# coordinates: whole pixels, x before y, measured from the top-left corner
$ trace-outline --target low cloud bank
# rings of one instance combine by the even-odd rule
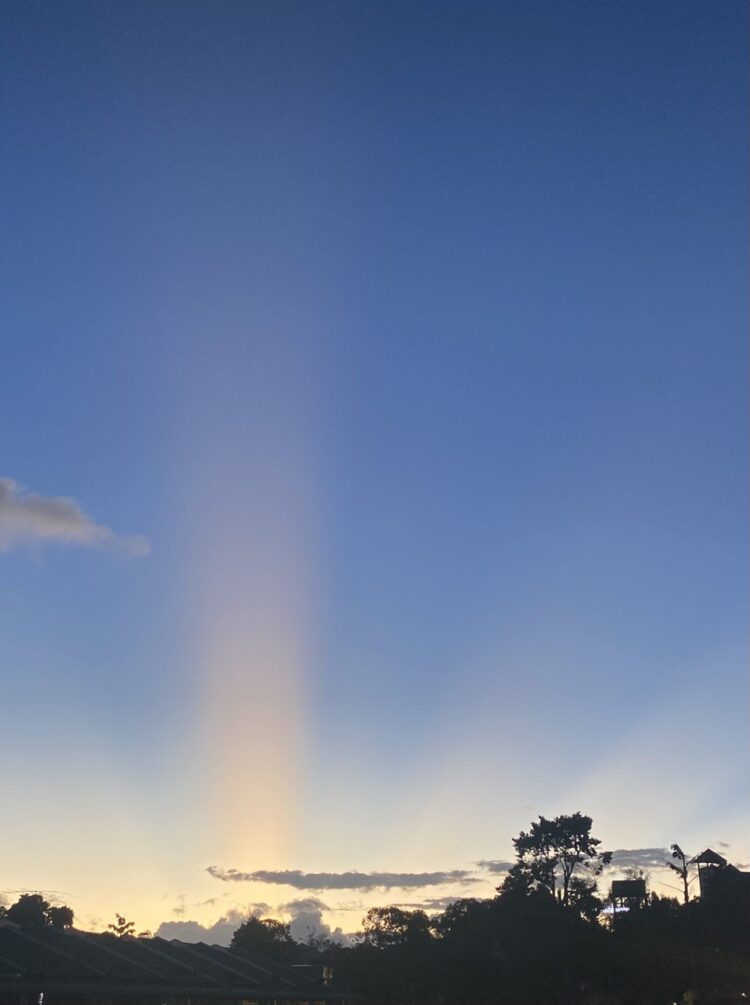
[[[262,917],[268,914],[290,916],[290,934],[296,942],[306,943],[313,939],[327,939],[347,946],[351,939],[339,928],[332,929],[323,919],[323,913],[331,908],[315,897],[297,899],[274,908],[264,903],[250,905],[246,911],[231,910],[211,925],[205,925],[193,920],[166,921],[161,923],[155,935],[168,940],[175,939],[186,942],[204,942],[228,947],[231,943],[233,933],[251,916]],[[184,913],[184,907],[179,904],[174,913]]]
[[[458,898],[454,896],[446,896],[437,898],[427,898],[421,901],[398,902],[392,905],[406,910],[421,910],[428,913],[433,912],[442,912],[462,898]]]
[[[323,911],[331,910],[328,906],[317,898],[311,897],[294,900],[286,904],[280,905],[278,911],[291,915],[290,928],[290,934],[296,942],[306,943],[313,939],[328,939],[343,945],[349,944],[349,938],[343,932],[341,928],[332,929],[323,919]]]
[[[672,860],[671,852],[668,848],[654,847],[656,848],[618,849],[612,852],[611,869],[623,870],[628,868],[655,869],[665,868],[665,863]]]
[[[162,922],[154,935],[169,940],[176,939],[186,942],[204,942],[228,947],[237,928],[245,921],[247,916],[239,911],[231,911],[210,926],[205,926],[193,920],[170,921]]]
[[[6,551],[13,547],[35,545],[53,542],[76,546],[91,547],[104,547],[117,550],[133,557],[141,557],[149,554],[150,546],[148,540],[140,535],[126,536],[118,535],[105,525],[96,522],[86,514],[75,500],[64,497],[46,496],[26,490],[11,478],[0,478],[0,551]]]
[[[288,886],[301,890],[331,890],[346,889],[369,891],[376,889],[389,890],[393,888],[412,889],[436,885],[478,882],[467,870],[457,870],[415,873],[367,872],[350,871],[338,873],[305,873],[299,870],[257,870],[253,872],[243,872],[233,868],[225,869],[211,865],[206,871],[216,879],[226,882],[253,882]]]
[[[203,942],[229,947],[234,933],[250,916],[262,917],[272,909],[266,903],[249,904],[246,910],[232,909],[211,925],[205,925],[193,920],[166,921],[161,923],[154,935],[168,940],[175,939],[187,942]],[[185,912],[185,908],[181,903],[172,913],[180,914]],[[211,902],[205,900],[204,905]]]
[[[477,867],[488,873],[495,874],[503,874],[508,872],[512,867],[514,863],[502,860],[480,860],[475,863]]]

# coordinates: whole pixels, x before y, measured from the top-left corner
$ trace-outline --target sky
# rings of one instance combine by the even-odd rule
[[[120,911],[145,930],[224,937],[248,911],[351,933],[373,903],[440,905],[457,896],[490,896],[513,852],[511,838],[538,816],[582,810],[620,861],[657,865],[673,840],[693,854],[711,843],[738,864],[750,861],[746,414],[747,6],[740,0],[578,0],[257,2],[6,0],[0,12],[0,237],[3,314],[0,330],[0,776],[2,897],[33,889],[73,906],[80,926],[102,927]]]

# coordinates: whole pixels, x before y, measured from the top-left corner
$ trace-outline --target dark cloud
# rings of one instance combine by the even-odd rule
[[[448,896],[437,898],[427,898],[421,901],[403,902],[398,902],[392,905],[407,910],[421,910],[428,913],[437,911],[441,912],[445,910],[460,898],[453,896]]]
[[[624,849],[617,849],[612,854],[611,868],[621,870],[628,868],[657,869],[665,867],[665,862],[671,860],[671,852],[668,848],[654,847],[652,848]]]
[[[206,871],[215,878],[227,882],[254,882],[289,886],[301,890],[324,890],[347,889],[369,891],[376,889],[389,890],[393,888],[412,889],[435,885],[478,882],[465,870],[454,870],[419,873],[359,872],[353,871],[337,873],[304,873],[299,870],[259,870],[248,872],[211,866]]]
[[[509,871],[512,867],[514,863],[502,860],[480,860],[475,863],[477,867],[492,874],[503,874]]]
[[[97,523],[84,512],[76,501],[70,498],[46,496],[28,491],[10,478],[0,478],[0,552],[15,546],[57,542],[71,545],[115,548],[132,556],[143,556],[149,553],[149,544],[143,536],[120,536],[104,525]]]

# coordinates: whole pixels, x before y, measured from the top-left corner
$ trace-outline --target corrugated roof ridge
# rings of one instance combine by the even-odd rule
[[[185,952],[188,944],[180,942],[180,940],[166,940],[161,937],[157,936],[153,940],[167,947],[177,951]],[[221,980],[215,976],[205,973],[205,970],[201,972],[196,965],[191,966],[182,962],[193,975],[202,974],[209,982],[215,985],[221,986]],[[170,958],[174,959],[176,958],[173,954]],[[188,956],[193,955],[188,952]]]
[[[294,987],[298,986],[303,982],[307,982],[314,988],[314,983],[304,976],[300,981],[300,976],[285,965],[268,959],[260,954],[256,954],[266,967],[257,962],[254,954],[243,948],[230,949],[216,945],[213,948],[233,957],[242,956],[247,963],[268,974],[272,979],[278,977],[284,982]],[[311,988],[303,988],[304,991]],[[271,969],[267,969],[270,964]]]
[[[48,941],[36,938],[25,928],[19,926],[17,934],[34,945],[39,946],[65,959],[69,962],[81,967],[98,976],[104,978],[108,976],[97,968],[87,963],[82,963],[81,960]],[[46,928],[42,931],[48,932],[57,931],[51,928]],[[59,936],[65,938],[58,932],[53,938]]]
[[[251,953],[244,949],[232,949],[215,944],[210,947],[233,958],[238,958],[244,963],[265,974],[272,979],[275,968],[272,963],[270,968],[268,965],[271,961],[266,960],[264,957]]]
[[[186,971],[190,974],[194,974],[194,969],[190,966],[167,951],[158,948],[153,944],[157,941],[167,946],[171,943],[156,936],[152,938],[137,938],[138,944],[147,951],[156,955],[168,962],[176,965]]]
[[[185,943],[180,940],[173,940],[178,942],[189,952],[203,959],[203,955],[197,948],[198,946],[212,954],[207,958],[213,965],[229,972],[243,979],[248,979],[261,986],[259,981],[254,976],[248,976],[247,972],[235,966],[231,966],[223,961],[214,958],[214,948],[203,942],[195,943]],[[274,976],[270,973],[269,976]]]
[[[243,947],[233,947],[224,951],[240,955],[262,969],[265,968],[272,976],[277,972],[290,974],[291,972],[289,967],[270,958],[261,953],[254,951],[250,951]]]
[[[156,970],[144,963],[134,960],[123,951],[120,951],[108,941],[106,933],[86,933],[74,930],[71,930],[68,935],[75,937],[95,947],[102,952],[108,953],[129,966],[137,968],[161,979],[162,975]]]

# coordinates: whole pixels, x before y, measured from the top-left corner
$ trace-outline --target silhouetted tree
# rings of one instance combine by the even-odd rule
[[[368,945],[381,949],[419,940],[423,941],[431,937],[429,920],[425,912],[421,910],[408,911],[397,907],[374,907],[369,910],[365,916],[361,935],[362,941]]]
[[[595,921],[599,916],[604,905],[597,892],[597,884],[595,879],[589,879],[582,876],[573,876],[570,881],[569,894],[569,905],[575,908],[582,917],[589,921]]]
[[[431,920],[430,927],[438,938],[454,938],[474,928],[476,924],[484,924],[487,906],[490,902],[473,898],[461,898],[449,904],[444,911]]]
[[[119,938],[127,937],[131,937],[135,935],[135,924],[127,919],[123,915],[116,913],[115,918],[115,922],[109,923],[108,928],[111,931]]]
[[[368,912],[359,941],[352,948],[328,947],[322,951],[334,969],[334,989],[345,994],[359,993],[373,1005],[551,1005],[578,1005],[607,1002],[619,1005],[656,1005],[681,1000],[687,988],[698,988],[702,1001],[735,1001],[750,985],[750,890],[742,877],[728,871],[721,896],[680,904],[676,899],[651,895],[642,909],[621,913],[612,927],[599,924],[601,905],[595,881],[610,856],[601,852],[589,817],[574,815],[539,821],[516,840],[518,858],[493,900],[463,899],[450,904],[442,913],[428,920],[423,912],[385,906]]]
[[[70,907],[62,905],[49,907],[47,914],[48,922],[52,927],[59,929],[64,929],[72,927],[74,918],[74,912]]]
[[[683,885],[683,900],[686,905],[689,901],[689,880],[688,859],[686,855],[679,845],[674,842],[671,847],[672,858],[676,860],[675,862],[666,861],[666,865],[681,878]]]
[[[261,919],[251,916],[234,932],[231,943],[231,948],[240,949],[262,953],[281,962],[288,962],[294,957],[297,945],[290,935],[290,926],[274,919]]]
[[[529,832],[522,832],[513,842],[517,856],[517,869],[512,879],[512,883],[517,883],[524,877],[532,885],[540,886],[554,896],[558,896],[565,907],[571,904],[571,883],[577,871],[585,873],[589,879],[599,875],[603,867],[611,861],[611,852],[599,852],[600,840],[591,835],[592,818],[577,812],[569,815],[560,815],[551,820],[540,816],[538,821],[532,823]]]
[[[353,953],[360,983],[357,988],[370,1001],[380,1003],[414,1005],[434,1001],[437,992],[434,947],[437,940],[432,935],[430,920],[423,910],[407,910],[395,906],[371,908],[366,914]]]
[[[40,894],[23,894],[7,911],[7,919],[19,925],[44,925],[48,923],[48,913],[50,905]]]
[[[530,870],[525,863],[518,862],[510,868],[501,884],[497,888],[497,893],[506,896],[519,896],[526,897],[535,889],[535,883]]]
[[[47,900],[39,894],[22,894],[16,902],[4,911],[4,916],[10,921],[20,925],[31,925],[40,926],[49,925],[60,929],[73,926],[74,912],[70,907],[62,905],[58,906],[51,906]]]

